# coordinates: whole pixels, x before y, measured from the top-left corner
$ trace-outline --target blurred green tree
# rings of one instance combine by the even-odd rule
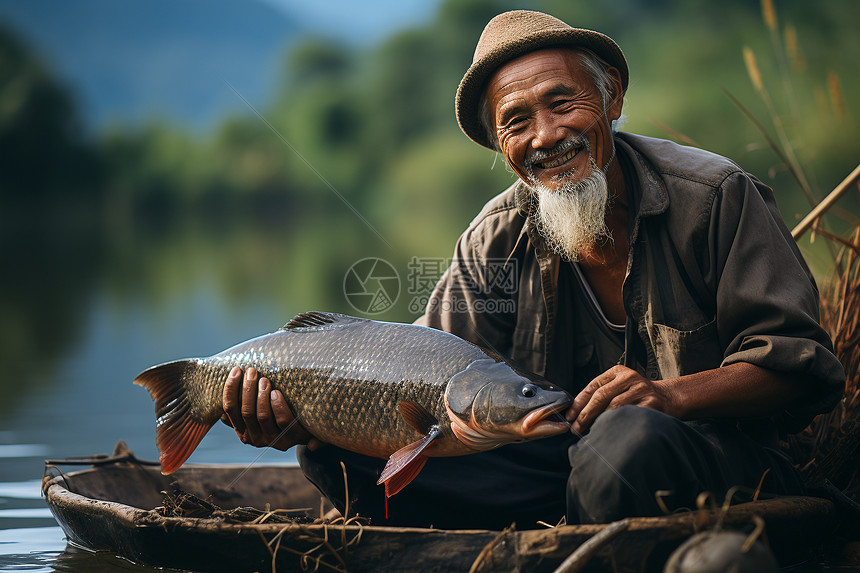
[[[89,206],[98,193],[98,162],[80,135],[81,131],[68,90],[55,79],[47,68],[8,27],[0,24],[0,150],[0,216],[14,214],[20,207],[60,201],[64,210],[74,203],[85,203]]]

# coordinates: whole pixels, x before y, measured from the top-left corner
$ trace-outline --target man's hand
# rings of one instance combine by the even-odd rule
[[[605,411],[625,405],[634,405],[651,408],[672,415],[676,415],[674,397],[667,389],[666,385],[649,380],[636,371],[621,365],[616,365],[592,380],[576,397],[566,414],[566,419],[573,422],[571,428],[573,432],[579,433],[587,430],[599,415]]]
[[[229,374],[223,390],[223,408],[225,413],[220,420],[234,428],[241,441],[256,447],[272,447],[284,452],[296,444],[307,444],[310,450],[318,449],[325,443],[315,438],[296,422],[282,393],[273,389],[269,380],[264,377],[258,379],[258,374],[255,368],[248,368],[243,375],[241,367],[235,367]],[[288,430],[281,435],[284,429]]]
[[[770,416],[803,398],[809,391],[801,376],[774,371],[745,362],[739,362],[714,369],[658,381],[647,380],[635,371],[623,366],[615,366],[593,379],[576,397],[566,414],[566,419],[572,422],[572,432],[582,432],[588,429],[600,413],[627,404],[648,407],[685,420],[709,417],[730,417],[734,418]]]

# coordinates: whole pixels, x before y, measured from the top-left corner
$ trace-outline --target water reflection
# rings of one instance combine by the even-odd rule
[[[54,571],[52,564],[57,558],[65,544],[62,530],[58,527],[40,527],[0,530],[0,546],[2,550],[0,557],[0,571],[18,571],[45,572]]]
[[[36,527],[19,529],[0,530],[0,545],[4,552],[0,556],[0,571],[25,571],[35,573],[69,572],[116,573],[127,571],[143,573],[153,573],[157,571],[174,571],[169,569],[156,569],[138,565],[104,552],[91,552],[66,543],[62,531],[59,527]]]
[[[40,499],[41,496],[40,491],[41,480],[28,480],[30,481],[0,483],[0,498],[23,499]]]
[[[56,381],[53,370],[56,362],[73,344],[82,323],[86,320],[87,306],[103,260],[99,240],[92,231],[80,233],[58,221],[56,226],[45,220],[33,227],[26,224],[32,218],[22,213],[18,222],[4,221],[0,228],[0,268],[4,269],[5,280],[0,281],[0,313],[3,323],[0,333],[0,361],[5,367],[0,379],[0,416],[15,409],[26,393],[38,386],[47,389]]]
[[[7,226],[0,234],[0,265],[14,280],[0,281],[0,312],[5,326],[0,331],[0,361],[6,370],[0,377],[0,415],[16,409],[29,392],[50,392],[51,386],[63,380],[63,373],[54,371],[58,362],[71,354],[82,335],[94,300],[103,290],[120,317],[134,307],[145,307],[147,315],[159,321],[179,301],[190,305],[202,290],[214,292],[222,312],[235,314],[251,304],[269,304],[271,318],[259,324],[255,334],[278,328],[299,310],[317,309],[349,311],[342,292],[342,274],[358,257],[380,254],[363,250],[367,231],[359,222],[327,220],[330,225],[291,221],[287,212],[281,225],[258,226],[253,220],[208,219],[190,213],[168,226],[132,219],[117,230],[115,221],[106,225],[96,218],[84,226],[61,218],[33,229],[21,224],[13,233]],[[240,341],[238,332],[229,343]],[[209,347],[207,354],[221,349]]]
[[[124,571],[128,571],[141,573],[168,572],[177,570],[166,568],[151,568],[133,563],[105,552],[90,552],[70,544],[53,559],[51,572],[72,572],[79,573],[83,571],[95,573],[118,573]]]
[[[35,457],[45,457],[48,453],[48,447],[42,444],[6,444],[4,445],[0,445],[0,458],[12,458]]]

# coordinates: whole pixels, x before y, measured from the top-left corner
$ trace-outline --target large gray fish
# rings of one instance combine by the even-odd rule
[[[312,312],[298,315],[278,331],[252,339],[210,357],[176,361],[152,367],[139,375],[134,382],[148,390],[156,404],[157,434],[162,473],[169,474],[182,465],[222,414],[222,392],[228,373],[237,365],[243,368],[254,367],[283,393],[296,419],[313,437],[361,454],[389,459],[378,481],[385,484],[387,496],[395,494],[417,476],[429,457],[462,455],[565,432],[570,427],[559,414],[573,401],[569,394],[540,377],[516,369],[500,357],[448,333],[416,325],[382,322],[329,313]]]

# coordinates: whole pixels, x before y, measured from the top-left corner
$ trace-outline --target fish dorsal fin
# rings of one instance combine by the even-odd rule
[[[341,314],[315,311],[302,313],[297,315],[278,330],[292,330],[302,328],[313,328],[331,325],[333,326],[352,323],[358,321],[364,321],[367,319],[363,319]]]

